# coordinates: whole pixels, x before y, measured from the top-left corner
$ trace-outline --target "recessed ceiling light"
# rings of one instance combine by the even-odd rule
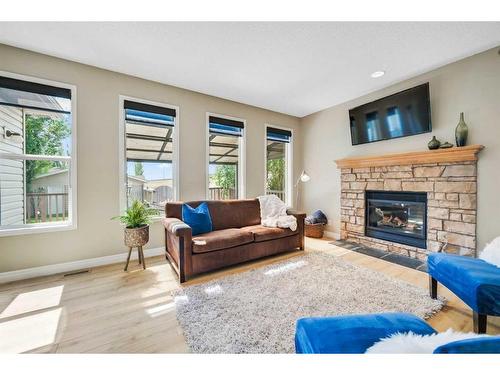
[[[371,74],[372,79],[373,78],[378,78],[383,76],[384,74],[385,76],[385,71],[376,71]]]

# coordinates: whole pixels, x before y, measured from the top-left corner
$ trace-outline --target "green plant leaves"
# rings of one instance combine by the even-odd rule
[[[118,219],[129,228],[137,228],[151,223],[151,219],[159,214],[158,210],[151,208],[147,206],[142,202],[138,200],[134,200],[131,206],[126,211],[124,215],[117,216],[111,219]]]

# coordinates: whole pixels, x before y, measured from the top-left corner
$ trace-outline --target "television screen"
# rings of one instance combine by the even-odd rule
[[[402,137],[430,132],[432,129],[431,124],[429,84],[427,83],[352,109],[349,112],[352,144],[355,145]]]

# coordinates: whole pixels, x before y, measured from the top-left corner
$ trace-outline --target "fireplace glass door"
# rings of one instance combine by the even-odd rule
[[[372,237],[405,244],[422,248],[426,248],[426,212],[427,200],[426,193],[366,191],[366,235]]]

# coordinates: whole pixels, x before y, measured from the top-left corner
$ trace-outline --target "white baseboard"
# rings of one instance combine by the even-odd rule
[[[324,231],[324,235],[329,238],[335,239],[336,240],[340,240],[340,233],[336,232],[328,231]]]
[[[107,256],[62,263],[44,266],[30,268],[0,273],[0,284],[20,280],[63,273],[91,268],[94,267],[118,263],[125,262],[128,254],[128,252]],[[162,247],[160,248],[152,248],[144,250],[144,257],[150,257],[163,255],[166,250]],[[132,254],[131,259],[138,259],[137,251],[133,251]]]

